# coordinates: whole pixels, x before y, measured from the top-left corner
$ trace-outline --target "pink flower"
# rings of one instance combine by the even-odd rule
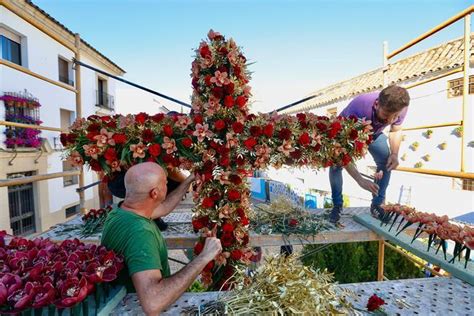
[[[210,40],[214,40],[214,39],[222,37],[222,35],[218,32],[216,32],[211,29],[210,29],[207,35]]]
[[[209,128],[208,124],[196,124],[195,129],[195,130],[193,133],[193,135],[197,137],[199,142],[203,142],[205,138],[209,138],[208,139],[213,136],[212,130],[211,132],[209,129]]]
[[[227,261],[227,260],[230,256],[230,253],[226,251],[221,253],[215,258],[215,261],[216,265],[226,265]]]
[[[145,156],[146,146],[141,142],[139,143],[130,145],[130,151],[134,152],[133,153],[133,158],[144,158]]]
[[[211,78],[211,82],[215,84],[216,86],[220,87],[224,85],[226,85],[230,83],[227,72],[221,72],[218,70],[214,73],[214,77]]]
[[[74,166],[82,166],[84,163],[83,159],[79,152],[75,151],[74,150],[68,158],[68,161]]]
[[[223,171],[218,177],[219,182],[223,185],[227,185],[231,183],[229,180],[229,177],[231,173],[230,171]]]
[[[180,115],[176,123],[176,125],[182,129],[183,130],[187,128],[192,122],[192,120],[189,116],[185,115]]]
[[[104,128],[103,127],[100,131],[100,134],[94,137],[95,140],[97,140],[97,146],[102,147],[106,146],[107,145],[115,146],[115,141],[113,138],[113,132],[109,132]]]
[[[109,165],[112,171],[113,172],[117,171],[121,171],[120,165],[120,161],[116,160],[115,160],[111,162],[107,160],[106,163],[108,165]]]
[[[102,153],[101,152],[101,149],[96,145],[83,145],[83,149],[85,150],[85,155],[92,158],[97,160],[98,158],[98,154]]]
[[[174,139],[170,139],[170,138],[165,136],[163,140],[162,148],[166,150],[167,154],[172,154],[173,152],[177,151],[176,143]]]
[[[278,147],[278,150],[284,154],[285,156],[289,156],[291,152],[293,152],[296,150],[292,147],[291,142],[292,141],[284,140],[282,145]]]

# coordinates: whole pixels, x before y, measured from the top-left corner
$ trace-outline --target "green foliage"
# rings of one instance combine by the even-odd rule
[[[308,245],[303,248],[303,255],[307,254],[302,260],[304,265],[311,266],[314,268],[325,268],[334,273],[335,280],[341,283],[350,283],[376,281],[377,271],[378,249],[378,242],[366,242],[362,243],[347,243],[333,244],[329,247],[317,252],[310,254],[309,253],[322,246],[314,245]],[[385,249],[385,258],[384,275],[391,280],[424,277],[422,270],[406,258],[387,247]]]
[[[187,292],[205,292],[206,290],[206,289],[202,284],[200,281],[197,280],[196,279],[186,291]]]

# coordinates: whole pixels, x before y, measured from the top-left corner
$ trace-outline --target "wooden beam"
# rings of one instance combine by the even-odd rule
[[[465,135],[467,131],[466,128],[466,119],[473,119],[466,116],[466,110],[469,105],[469,82],[470,60],[470,54],[471,44],[470,46],[471,38],[470,31],[471,15],[467,14],[464,19],[464,48],[463,87],[463,92],[462,115],[462,123],[463,131],[461,137],[461,166],[460,171],[463,172],[465,171],[465,154],[466,142]]]
[[[402,130],[404,131],[417,130],[433,128],[445,127],[454,126],[460,126],[462,125],[462,121],[455,121],[457,122],[452,122],[444,123],[429,125],[420,126],[404,128]]]
[[[400,171],[407,172],[423,174],[438,176],[450,177],[453,178],[470,179],[474,179],[474,173],[461,172],[451,171],[436,170],[426,169],[415,168],[401,167],[397,167],[396,171]]]
[[[53,131],[60,132],[66,132],[66,131],[59,128],[51,127],[36,125],[19,123],[0,120],[0,125],[9,126],[15,127],[32,129],[43,130]]]
[[[0,65],[1,65],[12,68],[19,71],[39,79],[49,83],[68,90],[76,93],[76,89],[74,87],[64,83],[57,81],[51,79],[34,72],[24,67],[8,61],[6,60],[0,59]]]
[[[75,66],[75,72],[76,90],[77,88],[76,95],[76,118],[81,119],[82,117],[82,91],[81,72],[81,68],[80,64],[76,63]],[[80,62],[81,58],[81,52],[80,54],[81,46],[81,41],[80,36],[77,32],[75,35],[75,59]],[[85,206],[85,195],[84,191],[79,191],[79,200],[80,210],[81,214],[85,214],[86,211]],[[80,169],[79,180],[79,187],[81,188],[85,186],[84,169],[81,165]]]
[[[428,31],[396,50],[391,53],[387,55],[388,59],[389,59],[397,55],[425,39],[439,31],[452,24],[463,18],[468,15],[474,12],[474,4],[444,22],[440,24]]]
[[[384,240],[379,240],[378,243],[378,260],[377,279],[379,281],[383,281],[384,279],[384,254],[385,250],[384,245]]]
[[[48,174],[44,174],[25,177],[12,179],[0,180],[0,187],[5,187],[19,185],[29,183],[46,180],[63,177],[79,175],[81,171],[77,171],[76,170],[72,171],[68,171]]]

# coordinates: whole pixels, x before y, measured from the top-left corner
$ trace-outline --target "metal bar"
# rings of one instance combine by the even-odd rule
[[[313,95],[294,102],[285,106],[279,108],[275,110],[277,112],[282,111],[289,108],[299,104],[317,97],[321,95],[322,94],[317,94],[319,95]],[[272,112],[268,112],[270,113],[274,112],[273,110]]]
[[[14,69],[29,75],[57,86],[71,91],[76,92],[75,88],[64,83],[57,81],[51,79],[34,72],[26,68],[6,60],[0,59],[0,65],[3,65]]]
[[[171,258],[173,257],[168,257],[168,260],[179,263],[186,266],[188,263],[181,261],[177,259]]]
[[[466,121],[469,116],[466,116],[466,110],[469,105],[469,81],[470,59],[470,28],[471,18],[470,14],[467,14],[464,19],[464,55],[463,78],[463,92],[462,115],[462,128],[464,129],[461,135],[461,164],[460,171],[463,172],[465,171],[465,154],[466,140],[464,135],[466,134]]]
[[[388,54],[387,58],[389,59],[395,56],[423,40],[439,31],[461,19],[470,13],[474,12],[474,4],[466,9],[454,16],[421,35],[393,52]]]
[[[404,131],[417,130],[433,128],[445,127],[456,126],[460,126],[462,125],[462,121],[455,121],[457,122],[452,122],[444,123],[429,125],[420,126],[404,128],[402,130]]]
[[[474,179],[474,173],[450,171],[434,170],[428,169],[410,168],[406,167],[397,167],[397,169],[393,169],[397,171],[416,173],[430,175],[438,176],[442,176],[454,178],[469,179]]]
[[[385,251],[384,244],[384,240],[379,240],[378,243],[378,261],[377,280],[379,281],[383,281],[384,275],[384,255]]]
[[[435,275],[440,277],[444,277],[445,275],[437,271],[430,267],[427,266],[426,267],[424,263],[417,260],[400,249],[394,246],[387,242],[384,242],[384,244],[394,251],[400,254],[405,257],[409,260],[415,264],[424,268],[428,270]]]
[[[65,132],[65,131],[59,128],[51,127],[36,125],[26,124],[14,122],[12,122],[0,120],[0,125],[16,127],[23,128],[35,129],[42,130],[46,130],[60,132]]]
[[[88,68],[102,74],[115,79],[122,82],[143,90],[155,95],[157,95],[161,97],[179,104],[187,107],[189,108],[193,107],[191,105],[163,94],[137,84],[133,83],[129,81],[96,68],[87,64],[82,63],[82,62],[75,59],[74,58],[73,62],[78,65]]]
[[[93,187],[101,183],[102,181],[100,180],[95,182],[94,182],[85,186],[77,188],[76,191],[77,192],[79,193],[80,192],[84,191],[89,188]]]
[[[75,170],[73,171],[69,171],[47,174],[37,175],[19,178],[12,179],[0,180],[0,187],[5,187],[24,184],[34,182],[46,180],[63,177],[79,175],[80,171]]]

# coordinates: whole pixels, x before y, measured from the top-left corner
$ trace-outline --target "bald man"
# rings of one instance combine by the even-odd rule
[[[194,178],[192,174],[182,182],[179,187],[166,197],[166,173],[157,163],[145,162],[134,166],[129,169],[125,176],[126,197],[122,204],[110,212],[105,223],[101,241],[102,245],[124,256],[125,268],[120,272],[117,282],[126,286],[128,292],[136,292],[144,312],[148,315],[157,315],[168,306],[178,299],[182,294],[193,282],[206,265],[222,251],[220,240],[214,237],[207,237],[203,251],[194,260],[174,275],[170,275],[167,250],[165,241],[153,219],[165,216],[171,212],[181,200]]]

